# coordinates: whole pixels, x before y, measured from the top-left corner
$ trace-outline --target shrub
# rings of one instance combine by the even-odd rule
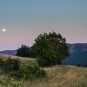
[[[46,76],[46,72],[44,70],[40,69],[40,68],[37,62],[33,61],[35,62],[31,62],[28,64],[21,64],[20,67],[19,71],[14,73],[13,74],[17,77],[19,78],[30,79],[42,77],[45,77]]]
[[[0,68],[2,68],[4,64],[4,63],[3,59],[0,59]]]
[[[37,78],[44,77],[46,76],[46,72],[44,70],[40,69],[40,68],[38,64],[36,61],[32,61],[27,64],[23,63],[22,63],[17,59],[12,59],[11,58],[7,59],[6,61],[3,61],[1,58],[0,61],[0,66],[4,73],[5,73],[9,76],[13,78],[22,79],[20,78],[27,79],[33,79]]]
[[[42,69],[40,69],[37,75],[38,78],[46,77],[46,72]]]
[[[9,72],[18,71],[19,71],[20,61],[17,59],[12,59],[10,58],[5,61],[5,66],[4,67],[5,71]]]

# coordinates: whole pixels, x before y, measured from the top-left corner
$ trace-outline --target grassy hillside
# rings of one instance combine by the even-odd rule
[[[27,80],[22,80],[24,79],[19,80],[11,78],[10,79],[7,75],[0,71],[0,85],[1,83],[0,87],[87,87],[87,68],[82,67],[70,66],[62,66],[56,65],[58,66],[47,67],[43,69],[47,72],[47,76],[46,77],[41,79]],[[23,58],[25,59],[20,58],[20,59],[22,62],[24,61],[28,61],[30,60],[31,62],[31,59],[29,59]],[[5,56],[7,55],[4,56],[4,54],[2,57],[6,59],[7,58],[9,58]],[[10,58],[14,58],[16,57],[12,57]],[[1,57],[1,54],[0,56]]]
[[[47,78],[40,80],[29,81],[25,81],[23,84],[23,87],[87,87],[87,68],[84,68],[72,66],[53,66],[55,67],[45,68],[44,68],[48,74]]]
[[[34,61],[36,59],[31,58],[21,57],[17,56],[13,56],[2,54],[0,54],[0,59],[8,60],[6,59],[10,58],[13,59],[17,59],[18,58],[21,62],[26,63],[31,62],[29,61]]]

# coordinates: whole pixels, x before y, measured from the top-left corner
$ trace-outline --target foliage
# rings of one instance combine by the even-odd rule
[[[20,66],[20,62],[19,59],[14,59],[8,58],[5,62],[5,68],[4,66],[5,71],[10,72],[14,72],[15,70],[15,72],[19,70]]]
[[[29,79],[25,80],[26,79],[19,79],[11,78],[5,74],[0,72],[0,87],[87,87],[87,68],[82,67],[70,66],[61,66],[57,65],[59,66],[47,67],[43,69],[46,71],[47,75],[47,77],[40,79],[42,78],[37,79],[39,78],[34,78],[33,80]]]
[[[21,47],[17,49],[17,53],[16,56],[27,57],[29,57],[34,58],[35,56],[33,49],[33,45],[32,47],[25,46],[27,45],[21,45]]]
[[[61,60],[65,59],[69,54],[68,48],[66,42],[65,38],[62,37],[61,34],[56,34],[56,32],[54,32],[47,34],[48,33],[40,34],[35,40],[35,44],[34,44],[36,55],[37,53],[37,59],[38,63],[42,66],[48,66],[52,65],[61,64]]]
[[[2,68],[4,64],[4,63],[3,59],[0,59],[0,68]]]
[[[28,46],[24,45],[21,45],[21,47],[17,49],[17,53],[16,56],[27,57],[29,56],[29,50],[30,50]]]
[[[29,79],[33,79],[41,77],[45,77],[46,76],[46,72],[44,70],[40,69],[40,68],[37,62],[33,61],[35,62],[31,62],[28,64],[21,64],[19,71],[15,73],[13,73],[13,75],[19,78]]]
[[[13,59],[9,58],[9,59],[5,61],[1,60],[0,61],[0,66],[1,70],[5,73],[10,77],[11,77],[19,79],[31,79],[35,78],[44,77],[46,76],[46,72],[44,70],[40,69],[40,68],[37,62],[36,61],[32,61],[27,64],[23,63],[22,63],[17,59]]]

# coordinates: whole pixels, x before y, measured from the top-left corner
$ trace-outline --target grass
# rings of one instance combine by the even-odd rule
[[[28,82],[25,81],[23,85],[23,87],[87,87],[87,68],[78,67],[72,66],[53,66],[55,67],[45,68],[45,69],[48,74],[48,77],[41,80],[27,81]]]
[[[33,58],[29,58],[16,56],[12,56],[3,54],[0,54],[0,59],[8,60],[6,59],[10,58],[13,59],[17,59],[18,57],[19,61],[21,61],[23,63],[27,63],[31,61],[32,61],[36,60]]]
[[[0,73],[0,87],[87,87],[87,68],[81,67],[72,66],[68,66],[56,65],[57,66],[47,67],[43,69],[47,72],[47,77],[40,79],[24,80],[25,79],[16,80],[18,79],[9,78],[8,75],[4,74],[1,70]],[[23,60],[20,56],[20,61],[24,62],[25,60],[25,63],[29,63],[27,62],[32,61],[35,59],[28,59],[24,58]],[[4,55],[2,57],[4,57],[4,59],[8,58],[8,56]],[[13,57],[13,56],[10,58],[16,58],[18,57]],[[0,56],[1,58],[1,55]]]

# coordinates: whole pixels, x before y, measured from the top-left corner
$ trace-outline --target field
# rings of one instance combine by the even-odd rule
[[[8,60],[6,59],[10,58],[13,59],[17,59],[18,57],[19,61],[20,61],[24,63],[28,63],[28,62],[36,60],[33,58],[29,58],[16,56],[12,56],[3,54],[0,54],[0,59]]]
[[[42,68],[47,72],[47,76],[46,77],[41,79],[27,80],[22,80],[24,79],[19,80],[11,78],[10,78],[5,74],[2,72],[0,72],[0,87],[87,87],[87,68],[81,67],[71,66],[67,66],[58,65],[49,67]],[[21,58],[17,57],[21,60],[20,61],[27,63],[30,61],[32,61],[35,59],[30,59],[24,58],[24,59],[20,57]],[[5,59],[9,57],[5,55],[3,55],[1,56],[0,54],[0,58],[1,57]],[[16,56],[14,57],[10,57],[13,58],[17,58]]]
[[[44,79],[41,80],[27,81],[24,82],[23,87],[87,87],[87,68],[84,68],[72,66],[55,66],[48,68],[44,68],[48,74],[48,77]]]

